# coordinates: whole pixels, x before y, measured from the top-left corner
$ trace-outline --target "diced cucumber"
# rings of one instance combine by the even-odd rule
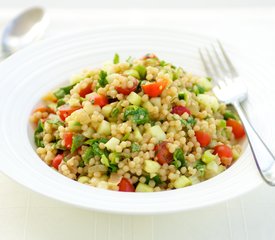
[[[187,103],[188,103],[190,96],[189,98],[189,94],[188,91],[185,90],[183,91],[178,94],[178,98],[181,100],[183,100]]]
[[[68,123],[68,127],[70,131],[76,131],[80,130],[82,125],[81,124],[80,122],[76,121],[69,121]]]
[[[148,131],[151,135],[151,136],[156,138],[160,141],[164,140],[166,137],[166,135],[159,125],[155,125],[155,126],[149,128]]]
[[[101,157],[101,163],[107,167],[109,167],[110,166],[108,158],[103,154]]]
[[[184,70],[180,67],[179,67],[175,70],[175,74],[177,78],[181,77],[184,73]]]
[[[70,80],[71,85],[72,84],[76,84],[83,80],[85,77],[83,74],[77,74],[73,76],[72,76]]]
[[[200,86],[201,86],[207,91],[211,90],[213,86],[212,85],[212,84],[207,78],[203,77],[201,78],[200,78],[198,82]]]
[[[105,120],[103,120],[100,124],[97,130],[97,133],[104,135],[106,135],[106,136],[111,134],[111,126],[109,122]]]
[[[138,71],[134,69],[130,69],[125,71],[124,70],[124,74],[132,76],[137,79],[140,79],[140,76]]]
[[[215,160],[216,159],[216,155],[212,154],[211,150],[207,150],[203,153],[202,157],[202,161],[207,164]]]
[[[215,113],[218,110],[219,106],[219,104],[217,98],[213,96],[205,94],[199,94],[197,97],[198,101],[203,105],[207,107],[210,107]]]
[[[166,75],[167,76],[168,74],[168,79],[166,80],[169,80],[170,84],[174,79],[174,75],[172,70],[168,69],[164,69],[160,71],[159,74],[162,75]]]
[[[109,104],[107,105],[106,105],[103,107],[101,111],[105,118],[106,116],[108,118],[110,115],[112,111],[113,107]]]
[[[206,166],[206,170],[209,170],[216,174],[220,173],[219,172],[219,165],[214,161],[209,162]]]
[[[112,137],[105,145],[107,149],[111,151],[115,151],[116,146],[120,143],[120,140],[114,137]]]
[[[94,128],[93,130],[90,126],[84,133],[83,131],[83,135],[88,138],[91,138],[93,134],[94,132],[95,134]]]
[[[88,178],[90,177],[84,176],[80,176],[77,181],[81,183],[88,183],[90,179]]]
[[[146,184],[139,182],[137,186],[135,191],[138,192],[153,192],[153,188]]]
[[[116,152],[113,152],[109,154],[109,157],[111,164],[117,164],[119,162],[120,158],[120,154]]]
[[[145,160],[144,165],[144,170],[149,173],[157,173],[159,170],[161,166],[160,165],[158,162],[150,160]]]
[[[167,133],[172,133],[176,134],[177,132],[176,128],[174,127],[169,127],[167,131]]]
[[[200,183],[200,181],[198,177],[196,176],[190,176],[189,179],[192,183],[192,185],[194,185],[198,183]]]
[[[222,165],[219,165],[218,172],[220,173],[226,170],[226,167]]]
[[[178,178],[174,183],[174,187],[177,188],[184,188],[184,187],[192,185],[192,183],[190,179],[185,176],[182,176]]]
[[[233,148],[232,151],[233,156],[233,160],[235,160],[239,158],[240,154],[237,150]]]
[[[132,92],[128,95],[127,100],[132,104],[138,106],[141,104],[141,97],[137,94],[134,92]]]
[[[87,112],[83,109],[80,109],[75,111],[68,117],[67,117],[65,121],[67,122],[72,121],[77,121],[81,123],[82,124],[88,124],[90,122],[90,118]]]
[[[161,105],[161,98],[159,97],[153,97],[155,98],[150,98],[151,103],[155,106],[159,107],[160,109]]]
[[[144,103],[143,102],[142,107],[149,111],[153,108],[153,106],[151,102],[149,101],[148,101]]]
[[[217,126],[218,124],[218,127],[222,128],[222,129],[226,127],[226,121],[222,119],[219,120]]]
[[[48,107],[56,112],[57,110],[57,104],[55,103],[50,103],[52,104],[48,104]]]
[[[138,128],[135,128],[134,131],[134,137],[136,141],[142,141],[143,138]]]
[[[67,103],[69,104],[69,106],[73,107],[77,107],[81,104],[80,103],[79,99],[74,98],[70,98]]]

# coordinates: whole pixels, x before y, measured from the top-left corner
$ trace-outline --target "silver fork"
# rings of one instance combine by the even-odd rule
[[[213,44],[211,48],[199,49],[199,53],[207,74],[212,78],[216,85],[213,90],[219,100],[227,104],[232,104],[237,112],[239,117],[242,122],[246,132],[246,135],[259,171],[263,179],[271,186],[275,186],[275,157],[267,146],[255,130],[246,117],[240,104],[243,101],[247,98],[247,89],[241,80],[236,70],[225,51],[221,43],[218,40],[217,43]]]

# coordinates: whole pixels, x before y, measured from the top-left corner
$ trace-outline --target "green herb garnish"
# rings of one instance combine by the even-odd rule
[[[163,60],[162,59],[159,63],[159,66],[163,67],[169,64],[167,63]]]
[[[125,119],[131,120],[135,123],[139,125],[140,124],[144,124],[150,122],[149,115],[148,111],[144,108],[136,106],[131,106],[127,107],[124,113],[124,119],[127,120]]]
[[[225,120],[231,119],[233,119],[237,120],[237,117],[236,116],[232,111],[228,110],[226,112],[225,110],[224,117]]]
[[[186,165],[185,159],[183,151],[179,148],[173,153],[173,157],[174,161],[172,163],[177,169]]]
[[[146,179],[145,184],[149,184],[150,179],[151,180],[154,180],[156,184],[156,185],[160,185],[162,182],[159,175],[157,175],[152,178],[151,179],[150,175],[146,175],[145,177]]]
[[[199,171],[201,175],[204,175],[205,171],[206,165],[203,161],[199,160],[197,162],[196,160],[195,168]]]
[[[120,60],[120,58],[118,54],[117,53],[114,55],[113,62],[114,64],[118,64]]]
[[[68,85],[70,86],[63,87],[54,92],[54,94],[57,99],[61,99],[64,98],[65,95],[69,94],[71,89],[76,85],[74,84],[72,85]]]
[[[199,85],[195,85],[192,90],[196,95],[205,93],[206,89],[205,91],[205,88]]]
[[[99,76],[98,83],[100,87],[105,87],[108,83],[107,76],[107,72],[103,70],[101,70],[99,74]]]
[[[109,164],[108,171],[111,172],[117,172],[118,168],[119,167],[115,164]]]
[[[131,147],[131,151],[134,152],[139,152],[140,150],[140,145],[134,142],[135,143],[132,143]]]
[[[137,71],[138,71],[139,75],[141,80],[145,80],[146,78],[147,71],[145,67],[142,65],[138,65],[133,68]]]
[[[108,139],[102,138],[100,139],[91,139],[85,142],[85,144],[90,145],[85,151],[82,157],[84,162],[87,164],[92,157],[97,156],[108,155],[108,151],[105,149],[103,150],[99,148],[99,143],[105,143],[109,140]]]
[[[57,107],[59,107],[65,104],[66,103],[63,99],[59,99],[57,102]]]
[[[189,116],[187,120],[183,119],[180,119],[181,123],[186,127],[188,128],[193,127],[196,123],[197,122],[195,118],[193,116]]]
[[[64,123],[59,120],[56,118],[54,119],[49,119],[46,121],[47,123],[56,125],[60,126],[64,126]]]
[[[72,141],[71,153],[75,152],[84,142],[85,138],[83,135],[79,134],[75,135],[74,134]]]
[[[121,140],[124,141],[128,140],[128,139],[130,135],[130,133],[126,133],[122,138]]]
[[[111,112],[110,116],[113,118],[117,118],[118,115],[120,111],[119,108],[114,108]]]
[[[34,140],[37,147],[44,147],[43,138],[44,137],[40,134],[44,131],[44,125],[40,119],[38,122],[38,123],[37,127],[34,133]]]

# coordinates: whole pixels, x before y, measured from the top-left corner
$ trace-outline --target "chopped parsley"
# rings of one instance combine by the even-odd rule
[[[74,84],[72,85],[68,85],[70,86],[63,87],[54,92],[54,94],[57,99],[61,99],[64,98],[65,95],[69,94],[71,89],[76,85]]]
[[[137,71],[138,71],[139,75],[141,80],[145,80],[146,78],[147,71],[145,67],[142,65],[138,65],[133,68]]]
[[[205,171],[206,165],[203,161],[199,160],[196,162],[195,168],[199,171],[201,175],[204,175]]]
[[[137,125],[144,124],[150,122],[149,114],[147,110],[144,108],[136,106],[131,106],[127,107],[124,113],[124,119],[132,120],[134,123],[139,124]]]
[[[40,119],[38,122],[38,123],[37,127],[34,133],[34,140],[37,147],[44,147],[43,138],[42,134],[41,134],[44,130],[44,125]]]
[[[195,118],[193,116],[189,116],[187,120],[183,119],[180,119],[181,122],[185,127],[190,128],[188,127],[193,127],[196,123],[197,122]]]
[[[114,64],[118,64],[120,60],[120,58],[118,54],[117,53],[114,55],[113,62]]]
[[[64,126],[64,123],[62,122],[56,118],[54,119],[48,119],[46,122],[50,124],[53,124],[59,126]]]
[[[101,70],[99,74],[99,76],[98,83],[100,87],[105,87],[108,83],[107,76],[107,72],[103,70]]]
[[[72,141],[71,153],[73,153],[84,143],[85,137],[83,135],[79,134],[75,135],[74,134]]]
[[[131,151],[134,152],[139,152],[140,150],[140,145],[134,142],[135,143],[132,143],[131,147]]]
[[[173,159],[174,161],[172,163],[177,169],[186,165],[185,159],[183,151],[179,148],[178,149],[177,148],[173,154]]]
[[[102,139],[91,139],[85,142],[85,144],[90,145],[85,151],[82,157],[83,161],[87,164],[91,158],[95,156],[99,156],[102,157],[102,155],[108,155],[108,151],[105,149],[103,149],[103,150],[99,148],[99,143],[104,142],[102,143],[106,143],[108,140],[104,138],[100,138]]]

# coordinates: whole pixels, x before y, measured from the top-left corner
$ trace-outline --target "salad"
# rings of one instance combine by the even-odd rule
[[[223,103],[219,102],[212,91],[213,84],[210,78],[194,75],[170,63],[160,59],[154,54],[147,54],[143,57],[138,59],[129,58],[123,62],[116,53],[112,62],[105,64],[102,68],[87,69],[72,77],[69,84],[54,90],[42,97],[42,104],[32,112],[30,120],[35,127],[34,132],[34,141],[37,153],[44,162],[56,171],[65,176],[78,182],[92,186],[116,191],[137,192],[151,192],[182,188],[202,182],[219,174],[231,166],[239,157],[242,150],[239,142],[245,135],[245,131],[236,114]]]

